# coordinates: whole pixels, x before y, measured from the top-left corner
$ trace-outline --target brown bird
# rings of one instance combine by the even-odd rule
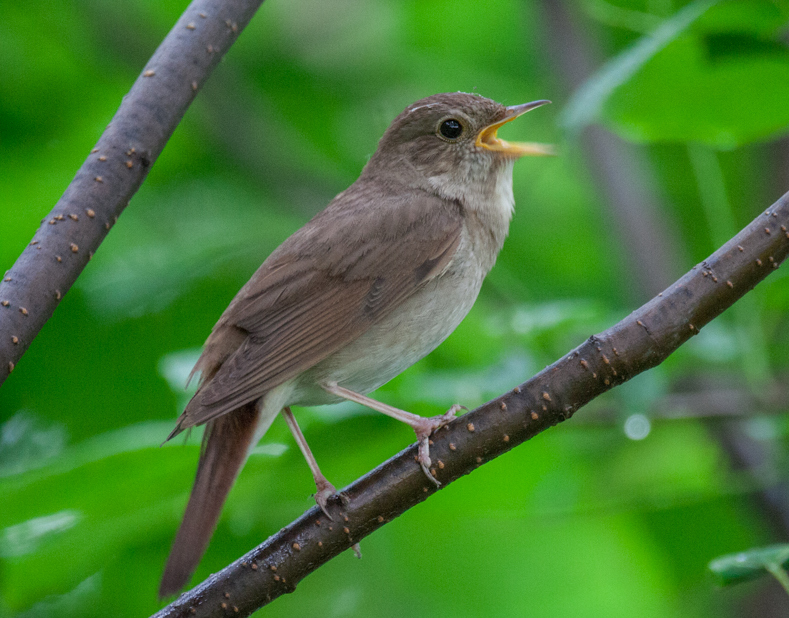
[[[430,96],[409,106],[392,122],[358,180],[272,253],[232,301],[211,332],[192,373],[201,372],[200,384],[168,440],[187,428],[206,423],[195,483],[160,584],[160,597],[176,592],[185,585],[207,547],[226,497],[247,456],[281,410],[307,460],[317,485],[316,500],[323,510],[336,489],[323,477],[291,412],[290,405],[312,406],[351,400],[410,424],[417,434],[420,464],[431,481],[428,435],[454,418],[458,405],[439,417],[425,418],[388,406],[365,396],[432,351],[455,329],[474,304],[482,283],[502,248],[513,212],[512,173],[514,161],[521,156],[553,154],[549,146],[507,142],[497,137],[497,128],[526,112],[549,102],[544,100],[508,107],[477,95],[455,93]]]

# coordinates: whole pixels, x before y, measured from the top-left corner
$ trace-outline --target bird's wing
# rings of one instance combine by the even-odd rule
[[[211,336],[223,328],[247,334],[240,343],[211,373],[180,418],[177,430],[202,423],[244,405],[318,363],[361,335],[374,323],[384,317],[428,281],[441,274],[450,263],[461,240],[463,213],[460,204],[414,192],[409,199],[398,197],[367,199],[362,190],[353,194],[343,193],[326,209],[288,239],[264,263],[229,306]]]

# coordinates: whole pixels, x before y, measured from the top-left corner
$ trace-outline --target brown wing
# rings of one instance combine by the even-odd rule
[[[461,237],[462,215],[461,205],[422,193],[372,198],[371,190],[358,182],[280,246],[264,263],[228,307],[207,342],[205,356],[212,347],[212,338],[226,331],[247,334],[233,352],[224,351],[220,367],[202,359],[197,364],[209,375],[183,414],[176,431],[222,415],[262,396],[269,390],[308,369],[361,335],[373,324],[395,308],[428,281],[442,272],[452,259]]]

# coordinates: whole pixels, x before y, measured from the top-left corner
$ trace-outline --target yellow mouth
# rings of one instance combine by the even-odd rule
[[[550,102],[546,100],[540,100],[529,103],[508,107],[505,118],[484,128],[479,134],[475,142],[476,146],[507,156],[517,158],[524,156],[551,156],[557,154],[554,146],[545,144],[517,142],[508,142],[497,137],[498,128],[527,112]]]

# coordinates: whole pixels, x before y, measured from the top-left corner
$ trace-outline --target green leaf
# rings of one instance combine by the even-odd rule
[[[786,23],[789,18],[789,4],[784,0],[729,0],[719,4],[714,10],[706,13],[698,20],[696,27],[708,33],[724,33],[735,32],[756,34],[766,37],[771,37],[777,34],[786,27]]]
[[[599,115],[603,107],[614,91],[627,82],[650,60],[669,44],[686,31],[688,27],[718,1],[716,0],[696,0],[665,21],[650,34],[643,37],[635,44],[609,62],[578,89],[562,113],[561,123],[570,130],[576,132],[596,119]]]
[[[738,583],[759,577],[767,573],[772,573],[775,566],[781,567],[789,563],[789,544],[778,544],[760,548],[755,548],[734,554],[729,554],[713,559],[709,564],[709,568],[723,585]]]
[[[777,47],[770,41],[747,35],[685,36],[675,41],[649,63],[623,87],[611,96],[605,107],[604,117],[612,128],[628,139],[639,141],[701,142],[718,148],[725,149],[768,138],[789,127],[789,52],[784,46]]]
[[[626,139],[645,142],[700,142],[723,150],[769,138],[789,128],[789,107],[785,105],[789,92],[789,51],[780,38],[788,16],[782,7],[766,0],[723,2],[697,0],[684,8],[609,62],[578,90],[563,112],[563,123],[574,132],[596,120],[601,120]]]

